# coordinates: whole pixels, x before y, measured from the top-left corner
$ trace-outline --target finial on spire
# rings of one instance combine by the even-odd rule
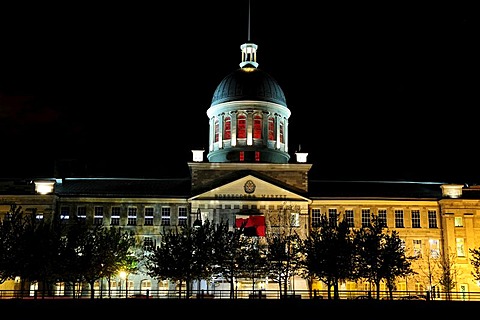
[[[242,54],[242,62],[240,63],[240,67],[242,68],[246,66],[248,67],[248,66],[256,68],[258,67],[258,63],[256,61],[256,53],[258,46],[255,44],[250,42],[250,0],[249,0],[248,17],[248,28],[247,43],[242,44],[240,48],[241,48]]]

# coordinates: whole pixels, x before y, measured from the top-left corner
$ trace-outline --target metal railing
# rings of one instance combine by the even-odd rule
[[[328,299],[328,292],[325,290],[312,290],[314,291],[302,290],[288,291],[286,295],[279,290],[236,290],[232,292],[228,290],[191,290],[187,298],[187,291],[169,290],[98,290],[94,292],[94,299],[207,299]],[[440,300],[463,301],[480,301],[480,292],[451,292],[449,293],[437,291],[433,293],[429,292],[403,291],[394,291],[391,298],[387,291],[380,291],[379,300],[420,300],[431,301]],[[91,299],[91,292],[88,290],[83,290],[79,292],[67,291],[61,293],[49,293],[38,290],[31,291],[27,290],[0,290],[0,299]],[[345,290],[339,291],[339,299],[377,299],[376,292],[371,291]],[[333,300],[333,291],[331,294]]]

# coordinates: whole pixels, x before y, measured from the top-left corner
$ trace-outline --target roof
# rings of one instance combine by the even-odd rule
[[[286,107],[286,99],[283,91],[275,79],[265,72],[260,69],[254,68],[239,68],[225,77],[217,87],[214,93],[211,104],[212,106],[218,104],[231,101],[247,100],[266,101],[276,103]]]
[[[186,198],[190,195],[191,185],[191,181],[189,178],[177,179],[147,179],[91,178],[66,178],[56,185],[55,193],[60,196],[92,196],[115,197],[161,197]]]
[[[435,182],[420,182],[398,181],[340,181],[334,180],[330,181],[316,180],[310,180],[309,187],[308,197],[312,199],[327,198],[342,198],[381,199],[385,198],[392,199],[438,199],[442,198],[442,191],[440,186],[445,183]]]

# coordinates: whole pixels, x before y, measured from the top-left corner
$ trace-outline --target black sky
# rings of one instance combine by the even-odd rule
[[[289,123],[289,146],[292,158],[299,145],[313,165],[310,176],[319,179],[346,179],[440,181],[463,183],[480,182],[480,176],[476,156],[478,145],[478,16],[472,7],[452,3],[421,5],[389,2],[385,4],[346,3],[330,4],[307,2],[251,1],[250,25],[248,29],[248,0],[157,4],[70,4],[48,7],[44,4],[27,7],[20,5],[0,8],[2,35],[0,42],[0,134],[2,146],[0,177],[52,177],[54,161],[60,159],[79,159],[87,164],[88,170],[102,176],[129,177],[186,177],[192,149],[208,149],[208,119],[206,113],[216,87],[225,76],[240,66],[240,45],[249,40],[257,44],[259,67],[274,77],[285,92],[288,106],[292,113]]]

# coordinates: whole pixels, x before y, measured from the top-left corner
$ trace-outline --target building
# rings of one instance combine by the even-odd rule
[[[67,219],[73,215],[84,218],[90,223],[111,226],[123,226],[134,231],[139,240],[151,245],[159,240],[162,228],[192,224],[197,220],[217,222],[223,220],[231,221],[233,229],[239,219],[248,219],[254,226],[258,236],[281,231],[286,221],[304,238],[323,214],[344,216],[354,228],[369,222],[372,213],[386,219],[388,228],[399,232],[409,253],[421,257],[452,257],[456,274],[456,292],[480,292],[479,288],[472,275],[469,250],[480,246],[480,187],[436,182],[380,181],[327,181],[311,180],[308,173],[313,164],[307,162],[308,154],[289,151],[288,144],[290,111],[281,87],[269,74],[258,68],[256,43],[241,44],[242,59],[239,67],[221,81],[214,92],[210,108],[206,111],[209,125],[209,144],[205,160],[205,150],[192,150],[192,161],[187,163],[191,177],[179,179],[133,179],[69,177],[63,174],[50,178],[3,180],[0,185],[0,218],[4,217],[12,204],[21,205],[25,211],[34,210],[40,218],[55,215]],[[126,285],[133,290],[171,289],[173,284],[166,281],[157,281],[139,273],[126,279],[119,278],[113,284],[113,289]],[[397,289],[422,292],[432,289],[433,283],[420,273],[417,277],[397,283]],[[297,277],[290,285],[292,290],[307,290],[307,282]],[[367,284],[345,283],[343,290],[368,290]],[[257,281],[255,288],[266,289],[272,285],[265,281]],[[6,282],[0,288],[13,288],[14,284]],[[419,271],[422,267],[420,259],[414,267]],[[252,284],[244,283],[245,288],[251,288]],[[322,289],[321,284],[315,284],[315,288]]]

